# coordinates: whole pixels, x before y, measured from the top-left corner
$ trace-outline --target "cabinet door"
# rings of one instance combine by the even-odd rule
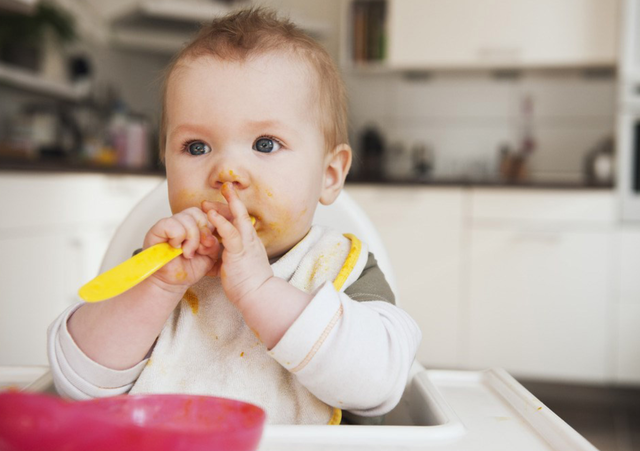
[[[139,199],[160,182],[160,178],[127,177],[121,176],[38,174],[29,175],[3,174],[0,180],[0,237],[0,253],[3,257],[0,263],[0,365],[47,365],[46,348],[46,332],[49,325],[67,306],[79,301],[77,289],[96,275],[106,248],[117,226]],[[34,199],[38,199],[37,208],[31,208]]]
[[[605,231],[579,232],[527,231],[523,228],[502,230],[474,228],[471,234],[470,277],[470,329],[469,358],[470,366],[475,368],[502,367],[517,376],[573,381],[604,382],[609,375],[607,321],[611,295],[609,279],[613,249],[613,234]]]
[[[48,365],[46,354],[46,332],[49,325],[70,302],[70,298],[66,295],[65,291],[69,268],[64,265],[64,256],[67,252],[69,241],[67,236],[55,234],[28,236],[1,237],[0,242],[0,307],[0,365]]]
[[[614,65],[616,60],[618,0],[389,0],[389,65],[400,68],[513,67],[524,66],[564,66],[601,64]]]
[[[56,230],[34,234],[7,233],[0,241],[0,254],[3,258],[0,262],[0,365],[48,365],[46,353],[46,331],[51,322],[67,307],[80,301],[77,292],[80,287],[97,275],[101,261],[115,228],[106,226],[98,226],[91,228],[85,226],[77,229]]]
[[[622,230],[619,235],[617,284],[618,298],[616,321],[616,354],[615,377],[616,381],[625,384],[640,384],[640,251],[640,228]]]
[[[397,279],[399,304],[416,320],[424,336],[416,358],[426,367],[459,367],[460,319],[460,270],[463,193],[462,189],[411,188],[363,186],[354,187],[348,186],[348,192],[365,211],[375,225],[385,244]]]

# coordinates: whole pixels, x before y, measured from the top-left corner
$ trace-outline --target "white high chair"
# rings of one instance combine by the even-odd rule
[[[445,450],[480,450],[511,449],[521,451],[551,449],[597,451],[594,447],[546,407],[503,370],[497,369],[482,371],[450,371],[426,370],[416,362],[413,367],[402,399],[397,407],[386,416],[386,424],[382,426],[296,426],[270,425],[266,427],[260,450],[292,450],[301,451],[334,449],[344,451],[355,449],[379,450],[404,449]],[[131,212],[116,232],[102,262],[101,273],[131,256],[133,251],[141,246],[146,232],[157,220],[170,215],[166,180],[144,198]],[[313,223],[328,225],[340,231],[352,233],[368,244],[395,293],[397,289],[393,269],[383,244],[372,222],[348,194],[344,191],[330,207],[319,206]]]

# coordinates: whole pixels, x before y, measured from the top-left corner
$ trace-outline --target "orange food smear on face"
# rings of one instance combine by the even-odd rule
[[[179,270],[177,272],[176,270],[175,276],[176,280],[180,281],[184,281],[187,277],[187,273],[185,271]]]
[[[244,352],[241,352],[240,357],[243,357],[244,356]]]
[[[184,300],[188,303],[191,308],[193,314],[195,315],[198,313],[199,309],[199,300],[197,296],[190,290],[187,290],[185,294],[184,295]]]

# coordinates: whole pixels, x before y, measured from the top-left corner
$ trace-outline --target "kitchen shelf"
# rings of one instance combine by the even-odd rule
[[[617,39],[618,19],[616,1],[585,0],[580,2],[556,2],[552,0],[540,0],[536,2],[513,2],[509,0],[495,0],[483,6],[464,0],[450,0],[445,2],[414,0],[342,0],[340,62],[343,69],[357,73],[398,72],[443,72],[447,71],[466,72],[477,70],[527,70],[613,68],[617,66]],[[367,70],[367,65],[374,65],[373,70]],[[592,38],[585,41],[584,36]]]
[[[16,13],[20,13],[27,14],[33,12],[39,0],[0,0],[0,11],[10,11]]]
[[[342,14],[341,25],[343,38],[341,45],[341,66],[349,72],[362,73],[383,73],[389,71],[386,60],[387,52],[387,32],[386,19],[387,0],[347,0],[342,2]]]
[[[5,158],[0,158],[0,172],[38,172],[61,173],[95,173],[106,174],[129,175],[158,176],[164,176],[165,172],[163,168],[134,168],[118,166],[101,166],[93,164],[81,162],[50,161],[36,160],[24,160]]]
[[[127,48],[165,54],[172,54],[180,50],[185,43],[190,40],[201,24],[218,17],[223,16],[233,11],[234,7],[220,3],[168,0],[144,1],[129,8],[111,20],[109,27],[110,43],[116,47]],[[292,16],[291,20],[315,38],[322,38],[332,32],[332,27],[327,23],[320,21],[307,20],[303,18]]]
[[[27,70],[0,63],[0,84],[20,89],[25,91],[44,95],[61,100],[73,102],[77,102],[82,100],[84,96],[79,93],[69,84],[54,81],[47,79],[42,76]]]
[[[111,30],[110,35],[110,41],[112,45],[116,47],[140,50],[154,53],[171,54],[178,52],[189,38],[188,34],[167,31],[161,32],[147,32],[131,28],[116,28]]]

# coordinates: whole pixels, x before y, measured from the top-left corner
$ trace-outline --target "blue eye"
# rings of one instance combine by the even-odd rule
[[[259,152],[266,153],[271,153],[280,150],[281,146],[277,140],[271,138],[265,137],[261,137],[255,141],[253,149]]]
[[[211,149],[208,145],[200,141],[194,141],[187,144],[185,149],[192,155],[201,155],[209,153]]]

